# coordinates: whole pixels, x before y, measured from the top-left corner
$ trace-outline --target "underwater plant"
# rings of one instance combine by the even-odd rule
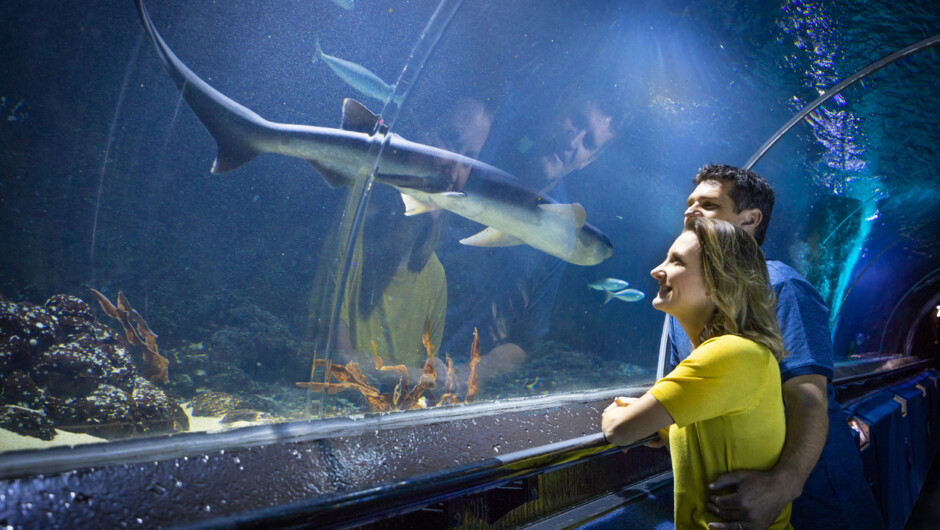
[[[459,403],[456,393],[457,379],[452,359],[445,353],[447,368],[444,393],[436,403],[430,391],[435,385],[437,374],[435,363],[434,347],[430,338],[430,320],[428,317],[421,340],[428,354],[419,382],[409,389],[410,385],[407,367],[403,365],[385,366],[384,362],[378,354],[375,342],[371,343],[373,360],[376,370],[395,372],[399,374],[399,382],[391,393],[383,393],[377,388],[369,384],[358,363],[352,360],[344,365],[334,364],[328,359],[315,359],[313,368],[324,367],[326,382],[297,382],[296,386],[318,392],[333,394],[349,389],[359,391],[369,404],[372,412],[380,412],[426,408],[433,406]],[[479,388],[476,366],[481,360],[478,332],[474,328],[474,338],[471,345],[470,370],[464,403],[472,402]]]
[[[142,349],[144,365],[140,371],[152,382],[158,382],[166,384],[168,380],[168,367],[169,361],[158,353],[158,348],[156,343],[157,335],[153,333],[143,318],[129,303],[122,291],[118,291],[117,307],[104,295],[95,289],[89,288],[95,295],[103,311],[109,316],[119,321],[124,329],[126,342]]]

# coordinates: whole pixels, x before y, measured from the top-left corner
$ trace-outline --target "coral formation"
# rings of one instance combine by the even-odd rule
[[[192,400],[195,416],[226,416],[245,418],[258,413],[258,422],[306,418],[304,396],[293,383],[296,374],[309,371],[311,346],[295,338],[286,323],[253,300],[236,296],[228,292],[219,292],[216,297],[195,297],[186,314],[191,321],[187,332],[202,339],[198,342],[185,341],[177,346],[162,345],[160,352],[169,359],[169,371],[173,375],[165,389],[187,400]],[[220,408],[211,414],[197,406],[202,400],[219,403]],[[344,403],[336,413],[343,414],[355,409],[352,404]],[[234,406],[221,404],[230,400],[219,396],[226,396],[239,402]]]
[[[344,365],[333,364],[329,359],[314,359],[314,373],[319,366],[324,368],[324,382],[296,382],[297,386],[317,392],[337,393],[349,389],[357,390],[368,402],[372,412],[426,408],[430,405],[437,406],[459,403],[456,394],[456,374],[452,359],[446,355],[447,366],[444,393],[436,403],[430,390],[434,388],[437,378],[434,348],[430,338],[430,318],[426,319],[422,341],[427,353],[427,358],[418,384],[410,388],[408,370],[405,365],[386,366],[377,352],[376,344],[372,341],[372,358],[377,371],[391,371],[399,374],[399,382],[391,393],[384,393],[370,384],[357,363],[352,361]],[[472,402],[479,387],[476,368],[481,359],[478,333],[474,328],[474,338],[471,346],[470,373],[464,403]]]
[[[162,391],[140,375],[118,335],[97,321],[91,308],[81,299],[66,295],[55,295],[42,306],[0,300],[0,427],[21,434],[48,440],[55,436],[56,428],[110,439],[188,430],[188,419],[181,407]]]
[[[156,342],[157,336],[152,331],[139,313],[128,302],[122,291],[118,291],[117,306],[113,305],[110,300],[97,290],[90,289],[95,295],[103,311],[109,316],[119,321],[124,329],[126,342],[142,350],[144,366],[140,369],[151,382],[160,382],[166,384],[168,380],[168,360],[159,354]]]

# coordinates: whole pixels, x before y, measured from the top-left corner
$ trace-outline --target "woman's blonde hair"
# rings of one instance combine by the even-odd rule
[[[716,308],[699,337],[701,341],[727,334],[739,335],[767,347],[778,361],[786,355],[776,317],[776,296],[770,285],[766,264],[762,251],[753,237],[741,228],[729,222],[696,216],[689,219],[685,228],[696,235],[701,249],[701,260],[706,289]]]

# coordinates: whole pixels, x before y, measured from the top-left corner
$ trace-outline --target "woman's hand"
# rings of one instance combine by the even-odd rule
[[[618,397],[604,411],[602,415],[601,427],[606,440],[610,443],[622,446],[629,445],[653,433],[674,423],[667,410],[650,394],[646,394],[639,398]]]
[[[638,400],[638,398],[622,397],[616,397],[612,403],[605,408],[602,417],[602,431],[607,441],[616,445],[626,445],[617,443],[616,438],[615,430],[619,425],[625,421],[626,417],[623,413],[628,406]]]

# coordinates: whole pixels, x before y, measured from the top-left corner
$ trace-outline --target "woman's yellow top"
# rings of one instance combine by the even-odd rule
[[[722,474],[737,470],[768,470],[776,464],[782,451],[785,435],[785,417],[778,363],[767,348],[751,340],[733,335],[726,335],[707,340],[697,348],[670,373],[655,384],[649,391],[668,411],[676,423],[669,428],[669,440],[674,476],[675,528],[705,528],[709,522],[721,522],[705,508],[709,494],[707,485]],[[787,505],[770,528],[775,529],[792,528],[789,523],[791,506]]]

